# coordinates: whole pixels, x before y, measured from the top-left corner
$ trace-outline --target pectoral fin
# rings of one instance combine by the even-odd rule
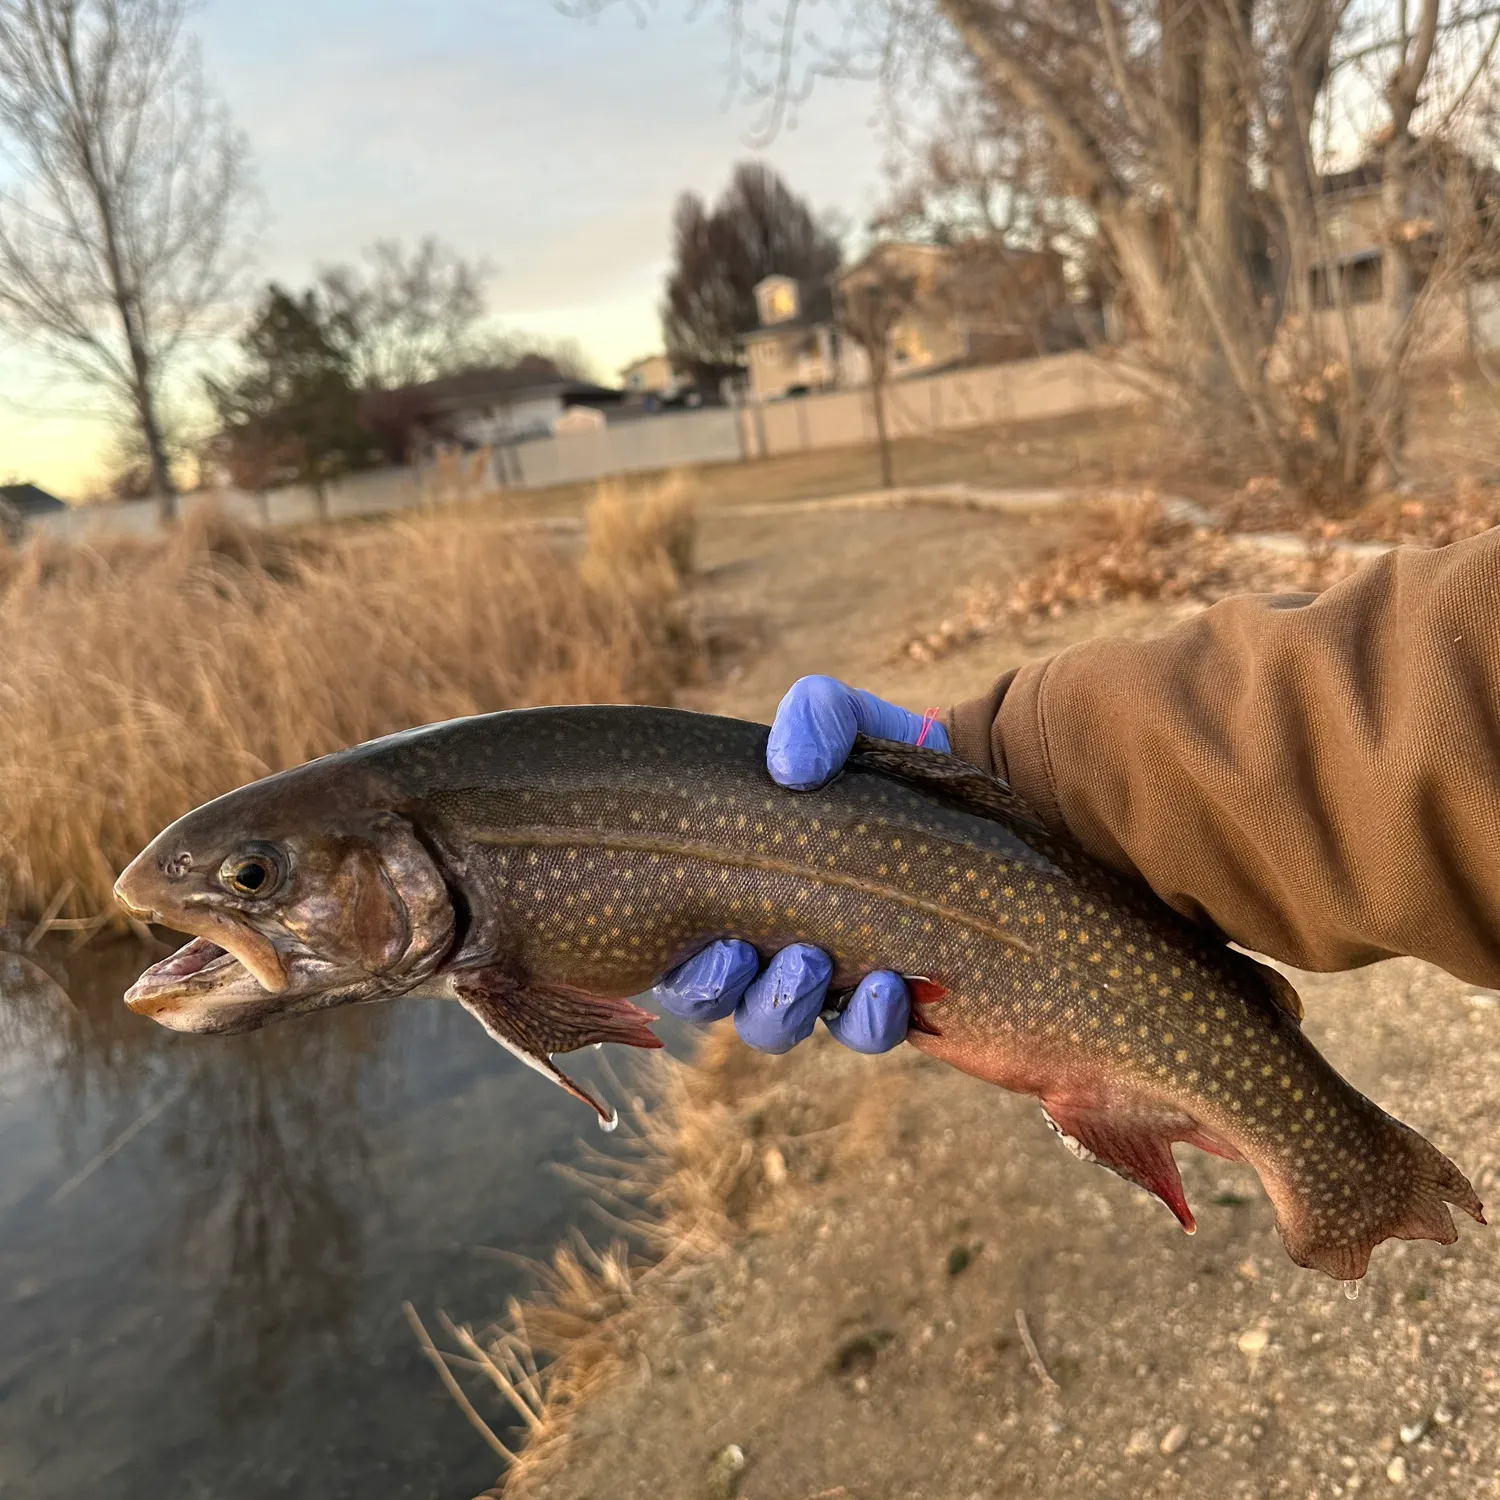
[[[606,1042],[651,1049],[664,1045],[649,1029],[654,1017],[628,1000],[594,995],[558,987],[525,985],[504,974],[480,971],[454,976],[453,989],[461,1003],[502,1046],[594,1110],[605,1128],[613,1128],[615,1115],[553,1064],[552,1055]]]

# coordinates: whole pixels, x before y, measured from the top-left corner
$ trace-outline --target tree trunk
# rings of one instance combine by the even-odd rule
[[[156,499],[161,522],[165,527],[174,524],[178,515],[178,501],[156,412],[155,399],[138,366],[135,396],[138,421],[148,457],[152,493]]]
[[[1412,197],[1419,146],[1410,126],[1421,96],[1436,43],[1440,0],[1424,0],[1415,31],[1385,89],[1392,116],[1382,157],[1381,213],[1382,223],[1382,313],[1381,342],[1371,415],[1379,457],[1370,477],[1373,486],[1389,486],[1401,477],[1407,433],[1407,385],[1404,368],[1412,340],[1419,279],[1416,269]]]
[[[872,367],[871,390],[879,454],[882,487],[888,489],[894,486],[893,464],[887,427],[885,407],[885,375],[883,370],[878,371]]]

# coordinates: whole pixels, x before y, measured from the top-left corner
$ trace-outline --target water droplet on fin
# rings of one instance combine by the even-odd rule
[[[601,1116],[597,1117],[600,1128],[607,1133],[614,1132],[618,1128],[619,1118],[617,1109],[611,1107],[607,1117]]]
[[[594,1051],[602,1050],[603,1042],[597,1042],[592,1045]]]
[[[1352,1301],[1358,1298],[1360,1291],[1360,1282],[1357,1280],[1348,1280],[1343,1282],[1343,1294],[1346,1299]]]

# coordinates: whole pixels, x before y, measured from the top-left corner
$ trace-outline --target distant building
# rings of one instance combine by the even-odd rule
[[[763,401],[838,386],[857,386],[869,382],[867,353],[840,327],[835,309],[864,286],[902,283],[911,304],[891,329],[888,340],[888,371],[893,378],[931,372],[960,364],[987,363],[1027,357],[1081,345],[1098,314],[1072,301],[1060,257],[1053,253],[1013,249],[993,241],[974,240],[947,246],[883,241],[811,299],[807,288],[788,276],[769,276],[754,288],[760,327],[743,336],[750,399]]]
[[[28,523],[37,518],[66,511],[66,503],[30,482],[0,485],[0,535],[12,543],[18,543],[24,535]]]
[[[397,390],[372,394],[367,418],[375,429],[399,426],[406,432],[404,447],[413,457],[451,448],[473,449],[551,435],[564,413],[579,407],[602,409],[620,404],[623,392],[564,374],[551,360],[530,355],[514,365],[476,369]]]
[[[621,370],[621,385],[627,396],[633,398],[674,394],[681,382],[669,356],[664,353],[656,353],[635,361]]]
[[[759,327],[743,336],[741,342],[746,358],[750,398],[761,401],[830,387],[841,383],[841,341],[832,316],[830,288],[811,288],[788,276],[771,275],[754,286]]]

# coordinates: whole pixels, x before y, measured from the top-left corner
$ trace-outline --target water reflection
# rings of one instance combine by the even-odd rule
[[[589,1118],[493,1047],[459,1008],[426,1001],[350,1008],[231,1038],[172,1034],[129,1012],[119,998],[148,955],[124,943],[72,960],[0,950],[0,1411],[0,1490],[52,1500],[109,1478],[102,1492],[127,1500],[169,1492],[258,1497],[295,1476],[294,1492],[428,1496],[489,1483],[491,1462],[440,1396],[399,1318],[403,1297],[483,1322],[520,1283],[473,1246],[542,1253],[584,1207],[546,1166],[572,1155]]]
[[[361,1119],[365,1085],[390,1026],[387,1007],[355,1007],[329,1025],[275,1027],[235,1039],[180,1037],[140,1020],[118,998],[146,960],[141,948],[123,943],[68,967],[10,953],[1,968],[0,1044],[44,1063],[62,1107],[52,1112],[64,1156],[77,1156],[79,1123],[101,1121],[106,1144],[81,1170],[87,1175],[103,1153],[144,1125],[156,1125],[160,1153],[178,1188],[176,1210],[154,1227],[150,1255],[181,1288],[207,1294],[200,1324],[190,1344],[196,1373],[232,1421],[256,1416],[274,1402],[285,1383],[289,1348],[311,1338],[346,1354],[354,1287],[363,1266],[363,1221],[380,1208]],[[52,1207],[88,1179],[75,1172],[48,1201]]]

